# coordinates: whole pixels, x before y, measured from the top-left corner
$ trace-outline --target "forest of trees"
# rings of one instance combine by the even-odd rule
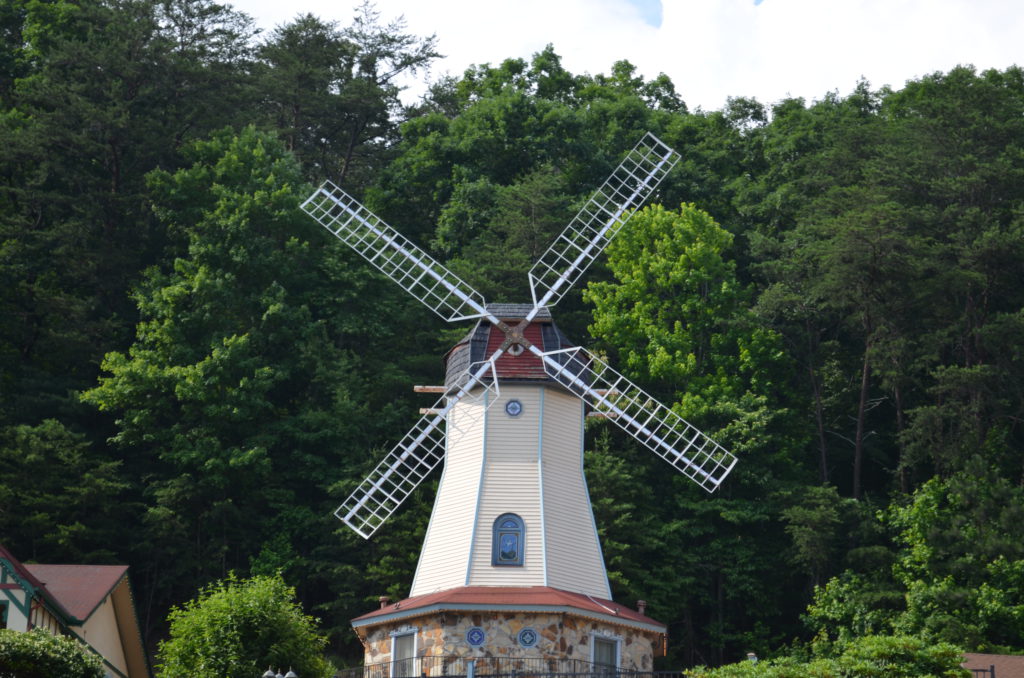
[[[437,80],[417,106],[402,106],[396,80],[430,67],[442,47],[365,7],[337,24],[309,15],[262,34],[247,16],[208,0],[9,0],[0,9],[0,541],[26,562],[129,563],[141,623],[151,649],[168,634],[167,612],[226,575],[282,575],[329,635],[336,662],[357,662],[362,654],[347,620],[373,608],[379,595],[406,596],[434,494],[425,487],[368,543],[348,531],[331,512],[418,416],[414,383],[438,383],[444,352],[469,328],[446,325],[328,235],[297,207],[316,184],[329,178],[448,265],[492,301],[526,301],[528,267],[635,142],[650,130],[682,155],[651,206],[640,212],[554,314],[560,326],[734,452],[741,462],[712,497],[604,423],[591,423],[585,468],[614,594],[623,603],[645,598],[649,615],[669,625],[669,667],[711,664],[873,635],[901,634],[978,651],[1024,651],[1024,71],[1015,66],[982,72],[966,65],[891,88],[861,82],[813,101],[732,99],[719,111],[690,110],[667,76],[646,80],[626,61],[610,63],[607,75],[565,71],[555,48]]]

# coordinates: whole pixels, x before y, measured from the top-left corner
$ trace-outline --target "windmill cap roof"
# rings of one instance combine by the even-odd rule
[[[353,619],[352,626],[358,627],[429,614],[439,611],[550,612],[567,612],[625,626],[640,627],[656,632],[665,632],[665,625],[630,608],[613,601],[594,597],[584,593],[572,592],[545,586],[516,587],[512,586],[464,586],[412,597],[383,607]]]
[[[521,319],[526,317],[534,308],[532,304],[524,303],[490,303],[486,305],[486,310],[501,320],[516,319]],[[549,307],[541,307],[535,317],[535,320],[550,321],[552,317]]]

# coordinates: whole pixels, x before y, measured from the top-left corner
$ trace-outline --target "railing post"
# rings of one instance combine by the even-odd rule
[[[467,667],[466,678],[475,678],[475,659],[468,659],[466,669]]]

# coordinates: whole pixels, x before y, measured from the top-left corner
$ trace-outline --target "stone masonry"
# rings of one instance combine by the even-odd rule
[[[470,612],[447,611],[359,628],[359,634],[365,649],[364,664],[391,662],[391,638],[396,633],[416,631],[416,654],[420,657],[429,657],[574,659],[591,662],[591,639],[596,635],[619,641],[620,670],[651,670],[654,654],[661,654],[664,638],[661,633],[628,625],[620,625],[568,612],[489,612],[485,614]],[[538,641],[534,647],[522,647],[517,640],[518,634],[526,626],[538,633]],[[485,631],[485,642],[477,648],[467,643],[467,633],[473,626]]]

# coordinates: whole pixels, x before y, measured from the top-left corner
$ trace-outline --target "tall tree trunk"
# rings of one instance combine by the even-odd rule
[[[863,452],[864,434],[869,380],[870,376],[870,355],[871,343],[869,339],[865,344],[862,368],[862,376],[856,426],[853,477],[853,498],[860,500],[862,493],[861,479],[863,466]]]
[[[893,388],[894,399],[896,406],[896,426],[898,459],[897,463],[900,492],[905,495],[909,493],[909,481],[907,475],[907,471],[904,461],[904,446],[901,435],[904,429],[904,421],[902,399],[902,392],[898,382]]]
[[[814,405],[814,413],[818,436],[819,454],[820,480],[822,484],[827,484],[829,480],[827,439],[824,418],[821,388],[815,368],[818,341],[816,335],[812,333],[812,329],[810,320],[805,320],[805,333],[807,337],[807,368],[812,390]]]

